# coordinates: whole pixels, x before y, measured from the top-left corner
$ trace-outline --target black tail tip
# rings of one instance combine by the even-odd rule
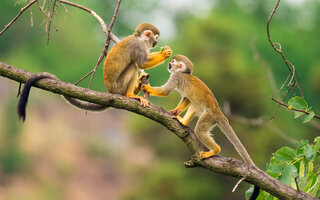
[[[252,194],[249,199],[250,200],[256,200],[259,194],[260,190],[260,188],[258,186],[254,186],[254,189]]]
[[[18,104],[17,110],[18,118],[19,116],[19,121],[23,123],[24,121],[25,123],[26,116],[26,112],[25,107],[23,108],[25,109],[21,108],[20,104]]]
[[[18,112],[19,121],[23,123],[24,123],[26,118],[25,114],[20,113]]]

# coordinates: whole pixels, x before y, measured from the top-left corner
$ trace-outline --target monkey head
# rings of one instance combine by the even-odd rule
[[[175,73],[177,72],[191,74],[193,70],[194,67],[193,64],[186,56],[180,55],[178,55],[178,54],[174,56],[172,60],[169,64],[168,69],[170,73]]]
[[[157,45],[158,41],[157,41],[160,34],[160,32],[156,27],[151,24],[147,23],[143,22],[145,23],[140,23],[136,28],[134,34],[134,35],[138,37],[146,42],[147,42],[149,48],[153,48]]]

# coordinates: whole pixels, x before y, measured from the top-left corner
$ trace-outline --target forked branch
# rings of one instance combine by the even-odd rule
[[[273,178],[260,169],[254,166],[249,166],[245,163],[236,159],[217,156],[204,160],[200,160],[197,152],[204,149],[204,147],[190,128],[181,126],[176,120],[172,119],[171,114],[163,109],[152,104],[148,107],[144,107],[136,100],[119,95],[107,93],[102,93],[79,87],[72,84],[57,80],[43,79],[34,86],[54,93],[65,95],[77,98],[81,100],[104,105],[133,112],[146,117],[161,124],[181,139],[186,145],[193,155],[192,160],[186,163],[186,167],[202,167],[214,172],[237,178],[241,178],[245,177],[246,181],[255,185],[281,199],[299,199],[303,200],[310,199],[316,199],[305,193],[296,190],[284,184]],[[0,76],[6,77],[15,81],[24,83],[32,74],[32,73],[19,69],[4,63],[0,61]]]

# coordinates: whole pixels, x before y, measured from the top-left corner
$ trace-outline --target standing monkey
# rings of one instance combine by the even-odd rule
[[[144,74],[140,74],[138,78],[138,69],[148,69],[156,66],[162,63],[171,56],[172,51],[169,47],[165,47],[163,51],[150,53],[150,49],[154,48],[157,44],[160,32],[156,27],[148,23],[141,23],[136,28],[134,33],[115,45],[108,53],[104,63],[103,69],[104,83],[109,93],[120,94],[130,98],[139,99],[142,106],[147,106],[149,102],[141,96],[137,96],[141,89],[141,85],[140,81]],[[57,79],[55,76],[48,73],[40,73],[32,76],[26,83],[21,94],[18,105],[18,114],[20,119],[25,120],[25,113],[29,92],[33,84],[37,81],[46,78]],[[99,111],[109,108],[106,106],[92,103],[78,100],[78,99],[65,96],[63,97],[71,104],[78,108],[93,111]]]
[[[170,111],[174,116],[182,125],[187,126],[192,119],[197,115],[200,117],[196,124],[195,133],[200,141],[210,150],[208,151],[200,151],[200,159],[203,159],[211,157],[222,151],[220,147],[210,135],[210,132],[213,127],[217,125],[233,145],[243,160],[250,165],[255,165],[246,150],[228,122],[228,120],[221,111],[218,105],[218,103],[210,89],[198,78],[192,75],[191,74],[194,67],[192,62],[186,57],[182,55],[175,55],[173,59],[169,64],[168,69],[171,75],[167,83],[160,87],[152,87],[149,85],[143,85],[141,89],[154,96],[168,96],[174,88],[182,95],[182,99],[175,109]],[[255,199],[257,194],[259,193],[259,189],[256,185],[251,199]],[[180,117],[179,114],[184,111],[189,104],[190,105],[184,117]]]

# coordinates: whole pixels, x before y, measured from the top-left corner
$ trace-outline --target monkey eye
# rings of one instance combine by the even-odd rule
[[[155,39],[157,40],[159,36],[160,35],[155,35]]]

